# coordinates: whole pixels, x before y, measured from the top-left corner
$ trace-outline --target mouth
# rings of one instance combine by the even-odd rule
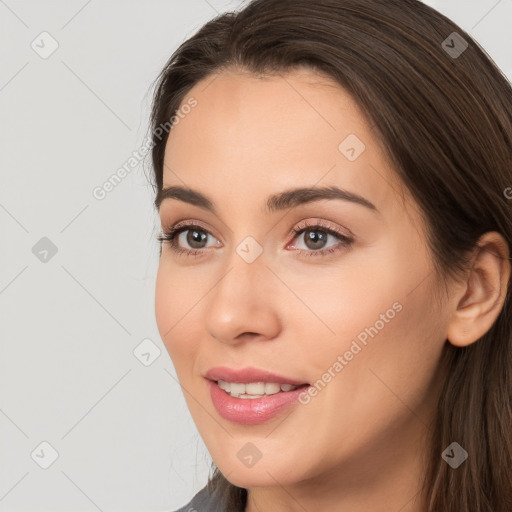
[[[236,369],[224,367],[217,367],[209,369],[204,376],[213,383],[214,383],[227,394],[234,398],[250,399],[261,398],[282,393],[287,393],[310,385],[309,383],[268,371],[250,367],[240,369]]]
[[[222,378],[211,375],[219,370],[211,371],[205,379],[209,389],[212,403],[219,415],[226,420],[243,425],[255,425],[269,421],[281,414],[287,409],[299,403],[301,395],[310,384],[264,372],[257,371],[258,377],[252,370],[247,372],[227,371],[222,370]]]
[[[249,399],[255,399],[280,393],[285,393],[309,386],[308,382],[299,386],[288,383],[264,382],[263,381],[247,383],[229,382],[222,380],[212,380],[221,389],[234,398]]]
[[[218,366],[208,370],[204,375],[204,377],[216,383],[228,393],[258,395],[279,393],[281,391],[285,392],[301,386],[310,385],[306,382],[265,370],[249,367],[239,369],[222,366]]]

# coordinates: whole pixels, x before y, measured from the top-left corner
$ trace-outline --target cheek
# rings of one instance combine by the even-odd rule
[[[351,340],[359,334],[364,338],[365,328],[372,326],[375,322],[379,322],[378,327],[382,328],[380,315],[388,313],[388,318],[394,318],[399,305],[392,306],[401,298],[400,279],[393,269],[380,267],[373,262],[366,262],[358,255],[354,255],[351,261],[345,260],[338,268],[322,269],[309,268],[292,271],[283,272],[283,280],[300,300],[296,300],[293,296],[285,297],[287,305],[286,315],[290,320],[290,325],[301,325],[300,330],[296,333],[314,357],[318,356],[320,360],[324,355],[343,352],[349,348]]]
[[[352,435],[363,432],[368,434],[375,425],[391,425],[395,422],[404,422],[411,418],[411,410],[417,412],[418,416],[428,416],[432,402],[435,398],[437,371],[444,344],[443,331],[444,320],[432,311],[431,298],[425,282],[410,294],[412,288],[407,281],[395,279],[394,287],[369,293],[366,300],[358,302],[360,311],[352,301],[351,315],[343,313],[338,322],[338,336],[317,362],[317,366],[322,363],[321,371],[326,372],[341,354],[342,358],[342,368],[325,394],[326,399],[343,405],[344,414],[352,418]],[[367,424],[367,418],[372,418],[373,424]],[[337,302],[343,304],[346,297]]]
[[[446,322],[439,313],[433,312],[431,286],[432,276],[428,262],[418,251],[415,256],[384,246],[376,258],[374,253],[371,258],[359,253],[345,260],[344,265],[327,276],[320,274],[314,276],[304,272],[299,280],[289,275],[287,282],[309,307],[309,311],[299,305],[294,310],[304,343],[302,348],[313,378],[336,382],[328,386],[332,393],[361,398],[361,405],[378,396],[392,394],[379,377],[391,388],[405,395],[416,393],[418,399],[435,371],[443,346],[443,329]],[[329,377],[334,372],[338,378]]]

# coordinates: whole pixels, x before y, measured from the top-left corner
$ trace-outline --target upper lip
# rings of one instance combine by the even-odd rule
[[[306,384],[304,381],[299,381],[290,377],[283,376],[272,372],[251,367],[247,367],[239,369],[224,367],[213,367],[206,372],[204,376],[206,378],[213,381],[223,380],[232,383],[251,383],[260,382],[284,384],[290,384],[296,386],[300,386]]]

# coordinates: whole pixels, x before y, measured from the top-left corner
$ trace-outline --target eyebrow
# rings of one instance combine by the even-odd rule
[[[380,213],[374,204],[365,198],[353,192],[348,191],[335,186],[327,187],[307,187],[290,189],[273,195],[268,198],[266,205],[266,210],[270,213],[317,201],[338,199],[361,205],[377,213]],[[201,193],[192,189],[179,186],[169,186],[159,191],[154,203],[158,210],[163,201],[167,199],[176,199],[204,209],[214,214],[217,214],[214,204],[208,197]]]

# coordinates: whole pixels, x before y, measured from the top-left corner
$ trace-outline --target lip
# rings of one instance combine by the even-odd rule
[[[303,381],[299,381],[290,377],[283,376],[272,372],[251,367],[236,369],[225,367],[213,367],[206,372],[204,376],[207,380],[214,381],[223,380],[228,382],[239,383],[268,382],[282,384],[290,384],[296,386],[302,386],[309,383]]]
[[[299,396],[309,384],[296,379],[265,370],[249,367],[238,369],[223,367],[213,367],[206,372],[204,376],[209,386],[210,396],[214,406],[220,416],[228,421],[248,425],[258,424],[270,420],[292,404],[297,403]],[[299,387],[293,391],[281,392],[259,398],[244,399],[231,397],[228,393],[221,389],[215,381],[221,380],[233,383],[239,383],[268,382],[280,384],[290,384]]]
[[[205,379],[209,388],[211,400],[216,410],[221,417],[229,421],[246,425],[253,425],[262,423],[275,417],[290,406],[299,402],[299,395],[309,386],[307,384],[288,392],[281,392],[259,398],[248,399],[236,398],[232,397],[222,389],[218,385],[214,380]]]

